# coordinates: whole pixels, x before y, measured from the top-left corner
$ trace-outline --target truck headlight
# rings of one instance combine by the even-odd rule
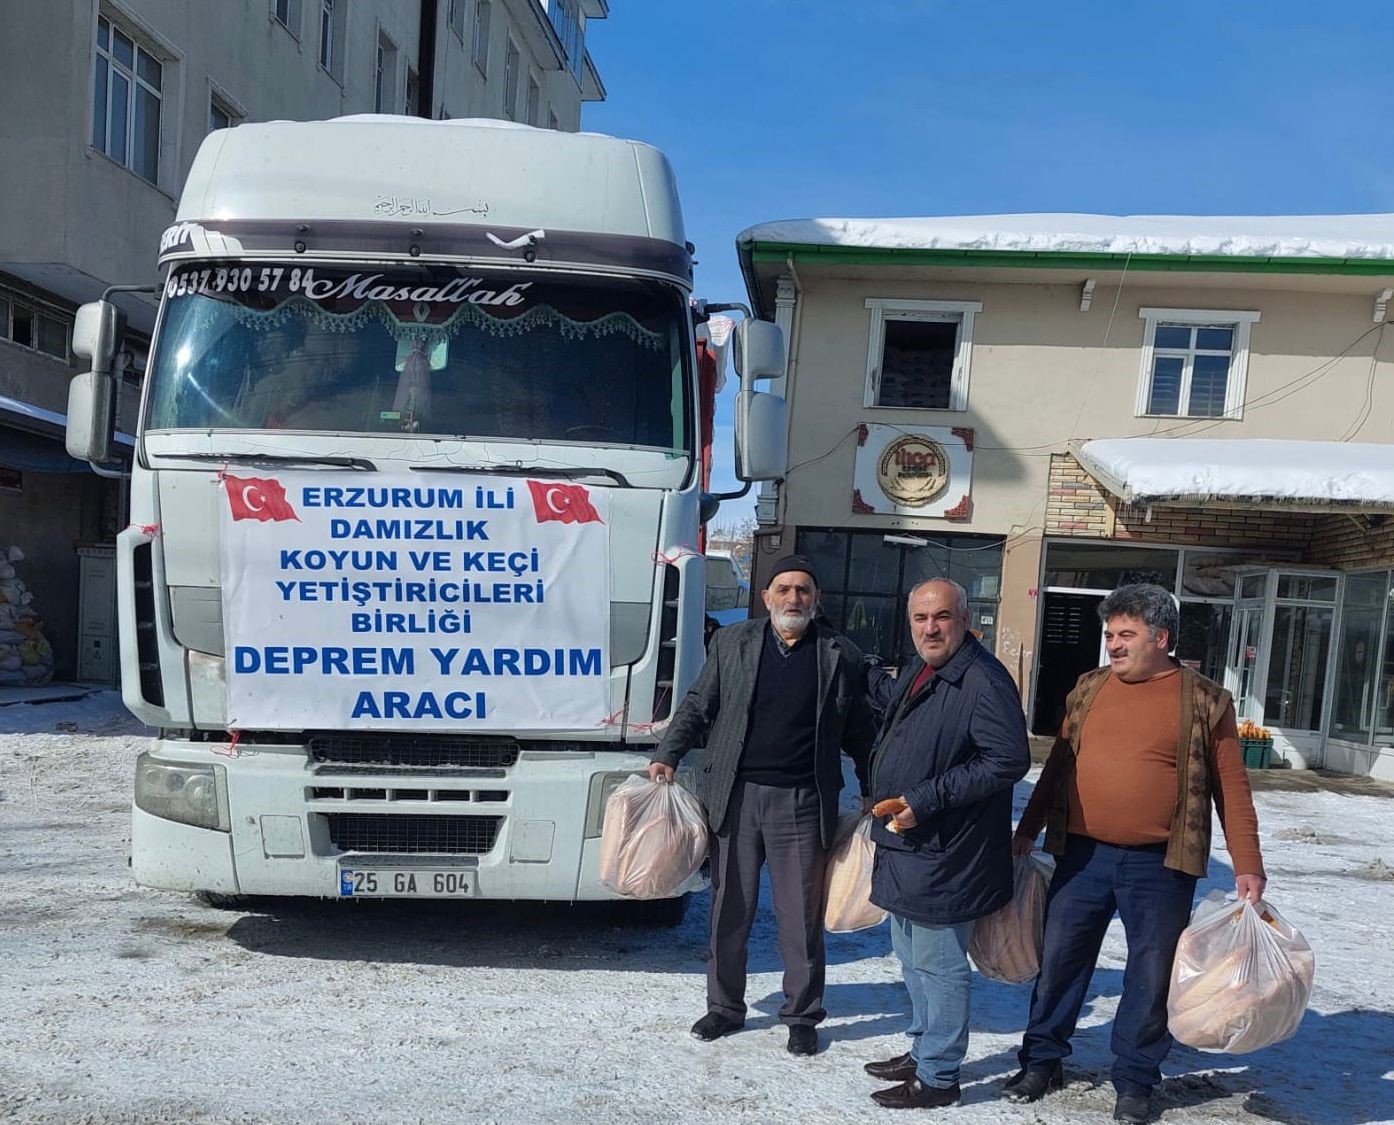
[[[134,801],[138,808],[157,817],[202,828],[230,831],[223,766],[195,765],[161,762],[148,753],[143,753],[137,758]]]

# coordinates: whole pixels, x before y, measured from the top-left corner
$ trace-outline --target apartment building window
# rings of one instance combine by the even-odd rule
[[[947,410],[967,410],[974,315],[982,309],[982,303],[868,298],[865,303],[871,314],[865,406]]]
[[[447,22],[463,46],[465,35],[466,11],[466,0],[449,0],[447,14]]]
[[[1136,413],[1141,416],[1241,418],[1244,399],[1250,326],[1261,318],[1259,312],[1145,308],[1138,313],[1145,321],[1143,354]]]
[[[517,120],[517,110],[520,57],[520,52],[510,36],[507,40],[503,78],[503,107],[505,115],[511,119]]]
[[[568,66],[579,82],[584,56],[583,43],[583,28],[579,6],[579,0],[553,0],[548,6],[549,17],[566,54]]]
[[[420,84],[419,75],[415,68],[408,66],[407,71],[405,98],[405,113],[416,117],[420,112]]]
[[[532,126],[538,126],[540,119],[541,93],[539,84],[536,78],[530,73],[528,78],[525,117],[526,123]]]
[[[342,75],[342,59],[344,52],[344,34],[347,0],[319,0],[319,32],[318,51],[319,65],[337,81]]]
[[[105,16],[99,16],[95,65],[92,146],[152,183],[158,183],[164,64],[137,42],[133,36]]]
[[[57,317],[28,304],[8,293],[0,291],[0,337],[17,345],[66,362],[69,357],[69,344],[70,322],[63,318]]]
[[[297,40],[300,36],[301,16],[301,0],[272,0],[272,14],[275,20],[284,26]]]
[[[210,93],[208,131],[212,132],[219,129],[232,127],[236,125],[245,117],[245,113],[226,98],[221,96],[217,92]]]
[[[491,8],[491,0],[477,0],[473,33],[472,55],[473,61],[481,73],[487,75],[487,70]]]
[[[380,31],[375,56],[374,95],[374,112],[379,113],[391,112],[395,109],[396,97],[397,48],[390,39]]]
[[[548,129],[555,131],[560,131],[560,123],[558,117],[554,111],[549,110],[548,115]]]

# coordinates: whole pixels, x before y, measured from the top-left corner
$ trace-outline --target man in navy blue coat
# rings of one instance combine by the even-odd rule
[[[871,900],[891,913],[892,939],[911,999],[910,1050],[902,1055],[865,1065],[871,1075],[900,1083],[871,1095],[878,1104],[892,1108],[942,1107],[954,1104],[960,1096],[959,1069],[967,1050],[971,977],[966,952],[974,920],[1004,906],[1013,896],[1011,836],[1012,786],[1028,772],[1030,758],[1023,713],[1016,685],[1003,665],[969,633],[966,593],[955,583],[937,578],[914,587],[908,597],[909,625],[918,657],[894,680],[878,668],[871,671],[869,687],[873,701],[885,713],[872,761],[871,789],[876,802],[894,799],[899,810],[872,828],[876,851]]]

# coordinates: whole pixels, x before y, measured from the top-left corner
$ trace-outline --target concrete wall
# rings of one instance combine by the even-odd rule
[[[862,276],[824,276],[800,267],[801,289],[790,383],[791,427],[789,462],[797,466],[783,486],[781,523],[803,526],[889,526],[1005,534],[1040,525],[1052,453],[1061,453],[1069,440],[1166,434],[1212,438],[1271,437],[1335,440],[1343,437],[1362,410],[1368,386],[1372,388],[1373,406],[1355,441],[1394,441],[1394,340],[1385,341],[1372,375],[1371,350],[1381,333],[1371,333],[1371,296],[1366,294],[1168,285],[1153,273],[1126,284],[1104,339],[1117,290],[1099,286],[1089,312],[1080,313],[1078,285],[997,283],[940,278],[914,282]],[[1260,311],[1263,319],[1252,327],[1245,410],[1242,421],[1135,417],[1144,331],[1140,307],[1206,308]],[[968,410],[959,412],[864,407],[870,314],[863,301],[869,297],[983,302],[975,320]],[[951,521],[853,514],[850,494],[856,443],[848,434],[859,424],[969,426],[975,430],[971,519]],[[1361,279],[1364,289],[1378,289],[1376,279]]]

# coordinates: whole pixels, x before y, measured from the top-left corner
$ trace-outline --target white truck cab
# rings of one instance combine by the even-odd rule
[[[323,122],[250,124],[211,133],[198,153],[159,253],[164,278],[130,479],[130,525],[118,538],[118,580],[123,700],[160,734],[136,766],[131,863],[138,883],[217,896],[272,895],[522,898],[567,901],[612,897],[597,882],[599,836],[607,793],[646,762],[655,738],[702,663],[704,559],[694,551],[703,507],[689,247],[670,165],[658,150],[632,141],[483,122],[364,116]],[[752,383],[782,373],[783,347],[773,324],[744,323],[736,459],[744,480],[783,473],[784,403]],[[113,363],[122,319],[105,300],[81,310],[73,346],[94,361],[70,391],[69,451],[96,464],[110,461]]]

